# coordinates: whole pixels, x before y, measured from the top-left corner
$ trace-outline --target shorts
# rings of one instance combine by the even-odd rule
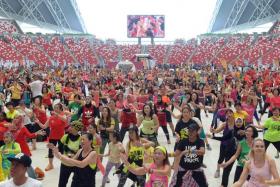
[[[42,129],[37,123],[33,123],[35,124],[28,124],[24,126],[28,129],[28,130],[30,133],[34,133]]]

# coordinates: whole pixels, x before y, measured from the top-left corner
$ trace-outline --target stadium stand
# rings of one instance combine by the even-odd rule
[[[36,44],[34,42],[33,44],[32,38],[31,38],[27,35],[23,35],[19,37],[15,36],[17,37],[10,36],[8,39],[8,40],[17,50],[19,52],[29,60],[32,61],[43,64],[50,64],[51,62],[50,58],[44,51],[40,50]]]
[[[114,68],[119,61],[132,60],[136,54],[147,53],[155,60],[157,64],[171,64],[176,65],[188,62],[195,64],[208,63],[216,64],[229,63],[240,65],[253,64],[268,64],[279,60],[280,52],[279,48],[280,44],[280,36],[277,30],[280,24],[278,20],[267,33],[259,34],[210,34],[202,35],[195,39],[177,42],[172,45],[118,45],[113,40],[105,43],[91,36],[75,35],[63,35],[21,34],[20,28],[10,20],[11,26],[1,27],[0,44],[1,44],[0,51],[2,61],[8,61],[21,63],[27,60],[42,64],[50,64],[55,61],[59,64],[72,63],[79,63],[100,64],[101,60],[108,68]],[[0,20],[0,23],[6,24],[8,20]],[[140,64],[134,64],[137,66]]]
[[[83,63],[87,62],[90,64],[96,64],[97,62],[97,60],[94,54],[92,47],[90,47],[90,42],[85,38],[80,38],[69,37],[65,38],[65,43],[67,47],[71,50],[73,54],[76,58],[79,63]]]
[[[120,45],[119,47],[121,52],[121,56],[123,57],[121,57],[123,61],[127,60],[131,60],[134,56],[136,54],[142,53],[141,52],[141,46],[139,45]]]
[[[19,26],[18,25],[15,20],[1,19],[0,20],[0,34],[5,33],[23,33]]]
[[[70,63],[74,63],[74,58],[61,42],[59,37],[50,35],[51,36],[38,36],[36,40],[36,43],[43,49],[44,49],[47,54],[52,57],[54,61],[58,62],[59,64]]]

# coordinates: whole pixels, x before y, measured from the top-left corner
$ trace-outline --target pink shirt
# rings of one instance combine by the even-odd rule
[[[244,186],[249,187],[268,187],[268,185],[264,185],[259,183],[258,181],[258,177],[261,176],[266,180],[270,180],[272,177],[272,175],[270,171],[268,160],[266,160],[264,166],[259,168],[255,166],[253,158],[250,163],[250,176],[251,176],[249,180]]]
[[[149,179],[146,183],[145,187],[152,187],[157,186],[164,187],[168,187],[168,176],[165,176],[157,175],[154,173],[153,173],[149,175]],[[153,162],[150,166],[151,169],[156,169],[156,167],[154,163]]]
[[[248,117],[246,118],[246,122],[249,123],[253,123],[253,115],[254,117],[255,107],[253,105],[249,105],[245,103],[242,103],[242,109],[248,113]]]

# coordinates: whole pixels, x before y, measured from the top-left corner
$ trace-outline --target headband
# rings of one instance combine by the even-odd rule
[[[158,146],[154,149],[158,149],[161,150],[166,156],[167,152],[167,151],[165,147],[161,146]]]

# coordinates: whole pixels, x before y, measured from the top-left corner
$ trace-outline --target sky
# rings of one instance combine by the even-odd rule
[[[165,15],[165,38],[159,40],[172,41],[179,38],[189,39],[195,37],[200,34],[206,33],[216,4],[216,0],[97,0],[99,1],[91,0],[76,0],[87,29],[87,32],[96,36],[97,38],[104,39],[112,38],[118,41],[125,41],[138,40],[136,39],[131,39],[127,38],[127,15]]]

